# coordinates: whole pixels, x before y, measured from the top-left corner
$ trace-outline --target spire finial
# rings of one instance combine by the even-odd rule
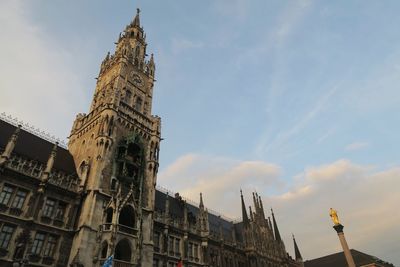
[[[137,13],[132,23],[134,27],[135,26],[140,27],[140,17],[139,19],[140,10],[141,9],[137,8]]]

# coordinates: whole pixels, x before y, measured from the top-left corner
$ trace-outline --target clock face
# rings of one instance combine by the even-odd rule
[[[143,82],[143,81],[138,74],[137,74],[133,72],[132,71],[131,76],[133,84],[137,86],[142,87],[144,83]]]

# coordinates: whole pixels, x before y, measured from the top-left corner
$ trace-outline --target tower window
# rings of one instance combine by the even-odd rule
[[[130,104],[131,99],[132,95],[132,94],[128,89],[125,94],[125,97],[124,102],[128,104]]]
[[[110,186],[112,191],[115,191],[116,189],[116,179],[112,178],[111,181],[111,186]]]
[[[141,97],[137,97],[136,100],[135,104],[135,108],[137,111],[141,111],[142,107],[142,105],[143,101]]]
[[[139,46],[136,46],[135,51],[135,56],[138,57],[140,52],[140,50]]]

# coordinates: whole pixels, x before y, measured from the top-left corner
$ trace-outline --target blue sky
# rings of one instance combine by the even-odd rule
[[[377,232],[388,235],[385,242],[378,236],[363,240],[370,216],[385,217],[395,209],[399,199],[400,164],[398,134],[400,127],[400,94],[398,88],[400,81],[400,22],[398,1],[271,1],[260,0],[155,1],[4,1],[0,6],[1,63],[0,102],[1,110],[63,138],[68,136],[75,114],[88,111],[100,63],[108,51],[113,51],[118,34],[133,17],[137,6],[142,9],[141,21],[147,34],[148,52],[154,53],[157,66],[153,113],[162,117],[162,133],[164,140],[161,149],[159,184],[180,192],[195,200],[201,190],[210,207],[233,217],[239,216],[239,187],[249,195],[253,189],[264,195],[267,206],[279,207],[287,240],[292,232],[296,233],[307,259],[339,251],[327,214],[330,205],[342,210],[355,226],[345,228],[353,231],[354,247],[399,264],[400,260],[396,253],[400,248],[393,240],[393,233],[400,235],[394,223],[384,222]],[[313,230],[320,239],[309,240],[309,234],[295,222],[313,225]],[[358,212],[362,210],[370,211],[374,204],[375,213]],[[331,248],[322,242],[336,242]],[[234,209],[230,206],[233,200],[238,202]],[[369,204],[371,196],[378,201]],[[294,216],[302,210],[303,217]],[[223,193],[226,201],[218,199]],[[286,241],[289,252],[292,245]],[[306,217],[314,218],[311,224]]]

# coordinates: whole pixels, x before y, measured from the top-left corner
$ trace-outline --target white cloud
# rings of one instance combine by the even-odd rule
[[[337,209],[342,223],[345,227],[345,233],[350,247],[369,253],[396,264],[400,262],[400,257],[395,258],[396,253],[390,252],[400,249],[399,245],[394,241],[394,237],[400,236],[398,225],[400,218],[400,213],[396,212],[400,197],[398,190],[400,186],[400,167],[395,167],[381,171],[369,165],[360,165],[344,159],[319,166],[309,167],[293,178],[291,184],[287,184],[281,176],[282,171],[279,166],[265,162],[255,161],[243,161],[200,155],[189,154],[179,159],[159,174],[159,182],[191,199],[198,201],[198,192],[203,192],[205,204],[210,208],[218,211],[232,218],[240,218],[241,214],[239,189],[242,188],[246,198],[246,205],[252,204],[251,191],[257,191],[264,197],[264,208],[273,207],[277,218],[281,233],[285,240],[286,247],[289,253],[293,254],[293,245],[291,239],[291,232],[295,234],[304,258],[311,259],[340,251],[340,244],[336,234],[332,228],[332,223],[328,214],[330,206]]]
[[[222,212],[226,215],[233,217],[238,217],[237,206],[231,203],[239,203],[239,189],[243,189],[244,192],[250,192],[255,190],[261,192],[271,187],[281,187],[283,182],[277,179],[281,172],[279,166],[270,163],[259,161],[242,161],[226,158],[201,155],[188,154],[178,159],[159,174],[158,181],[160,185],[165,186],[174,191],[178,191],[182,195],[197,202],[199,193],[202,192],[204,196],[206,206],[212,209]]]
[[[72,125],[73,115],[77,108],[85,106],[82,87],[79,79],[75,72],[76,66],[72,65],[74,61],[69,51],[54,41],[37,25],[29,19],[29,13],[26,9],[27,4],[22,1],[0,1],[0,34],[2,38],[0,45],[0,71],[2,75],[0,83],[0,101],[1,111],[17,117],[29,123],[46,130],[53,131],[63,139],[69,132],[68,125]]]
[[[369,147],[369,143],[365,142],[353,142],[355,143],[348,144],[345,148],[346,151],[355,151],[364,149]]]
[[[276,207],[277,212],[280,216],[279,222],[290,253],[292,249],[289,233],[292,232],[296,233],[297,239],[301,245],[301,249],[305,258],[309,259],[340,251],[340,244],[334,231],[331,227],[331,223],[328,213],[330,206],[337,209],[341,220],[345,228],[345,233],[350,247],[366,252],[392,262],[396,264],[400,262],[400,257],[394,257],[393,249],[398,251],[400,247],[392,241],[394,236],[400,236],[400,231],[397,226],[400,219],[400,213],[395,212],[400,199],[398,191],[400,184],[400,167],[377,171],[370,166],[358,165],[346,160],[339,160],[333,163],[306,169],[300,176],[303,180],[285,193],[271,197],[265,199]]]

